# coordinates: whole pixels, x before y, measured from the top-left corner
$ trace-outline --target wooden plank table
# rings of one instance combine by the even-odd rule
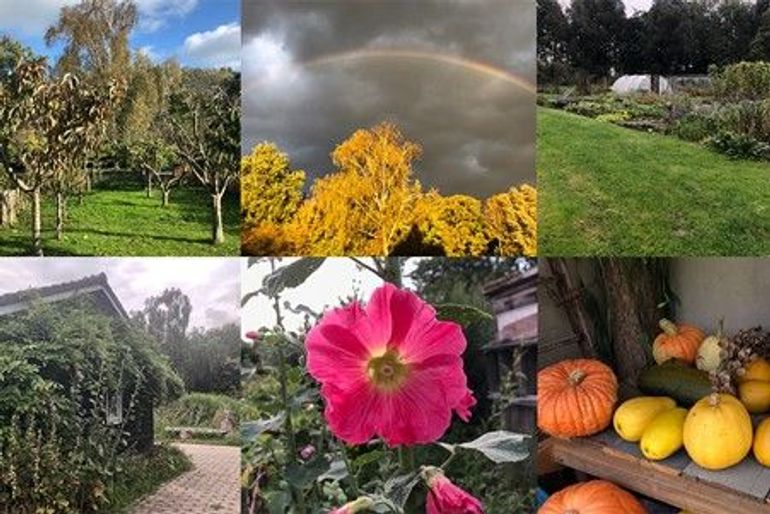
[[[626,443],[609,430],[591,438],[562,439],[550,438],[541,443],[538,455],[541,472],[551,469],[557,464],[578,470],[597,477],[609,480],[627,489],[696,514],[770,514],[770,469],[760,466],[751,456],[739,465],[719,472],[707,471],[694,464],[682,450],[665,461],[653,462],[643,458],[636,444]]]

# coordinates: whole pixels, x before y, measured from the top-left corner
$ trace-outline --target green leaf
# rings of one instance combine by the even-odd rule
[[[250,441],[255,440],[260,435],[265,432],[272,431],[277,431],[282,428],[285,420],[285,413],[282,412],[275,416],[267,419],[241,423],[241,434],[244,439]]]
[[[321,476],[330,470],[331,466],[324,456],[319,456],[314,459],[304,464],[291,463],[286,466],[285,478],[287,482],[296,488],[302,489],[314,483]]]
[[[329,469],[320,475],[317,479],[318,483],[319,482],[326,480],[340,481],[348,477],[348,473],[346,465],[344,460],[340,458],[335,458],[330,464]]]
[[[489,432],[470,442],[457,445],[462,448],[478,451],[495,463],[510,463],[523,461],[530,457],[531,448],[530,445],[531,437],[526,435],[514,433],[506,431]]]
[[[304,257],[286,266],[280,268],[266,276],[263,280],[262,287],[262,292],[270,297],[274,297],[281,293],[284,289],[297,287],[303,283],[323,264],[326,258],[312,257]]]
[[[382,459],[386,456],[385,452],[381,450],[373,450],[375,451],[368,452],[357,457],[353,462],[353,466],[356,468],[360,468],[367,465],[378,461]]]
[[[436,305],[437,316],[440,320],[453,321],[464,326],[468,326],[483,321],[491,321],[494,319],[492,315],[478,308],[468,305],[448,304]]]
[[[414,488],[421,478],[418,473],[413,472],[411,473],[397,476],[390,479],[384,485],[384,495],[397,506],[403,510],[406,503]]]
[[[285,514],[291,502],[291,497],[289,493],[285,491],[269,491],[264,495],[267,502],[267,506],[270,514]]]

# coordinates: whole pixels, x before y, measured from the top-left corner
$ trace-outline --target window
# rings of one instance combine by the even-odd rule
[[[119,392],[118,392],[107,395],[107,408],[106,423],[109,425],[118,425],[122,423],[123,417],[122,394]]]

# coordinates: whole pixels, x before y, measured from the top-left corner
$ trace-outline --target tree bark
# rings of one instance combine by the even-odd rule
[[[602,260],[603,276],[606,287],[610,332],[617,371],[622,380],[634,385],[640,372],[648,363],[649,349],[653,335],[649,320],[661,316],[659,304],[662,300],[660,288],[660,278],[653,263],[640,259],[609,258]]]
[[[148,171],[147,175],[146,194],[147,198],[151,198],[152,192],[152,175]]]
[[[56,239],[61,240],[63,232],[64,216],[64,198],[62,192],[56,192],[56,220],[55,231]]]
[[[169,204],[169,202],[170,190],[163,190],[162,193],[162,206],[166,208]]]
[[[33,255],[43,257],[43,253],[41,229],[41,192],[39,187],[32,190],[32,245]]]
[[[220,244],[224,242],[224,235],[222,215],[222,199],[223,193],[212,193],[212,212],[213,216],[212,233],[212,244]]]

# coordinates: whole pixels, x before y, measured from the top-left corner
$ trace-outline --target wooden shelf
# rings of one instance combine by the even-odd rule
[[[593,476],[609,480],[627,489],[696,514],[753,514],[770,513],[768,498],[770,491],[770,470],[760,466],[752,459],[747,459],[745,465],[718,472],[708,472],[699,468],[687,458],[683,451],[666,461],[655,463],[642,458],[633,451],[634,446],[621,441],[610,432],[588,439],[563,439],[549,438],[540,443],[538,454],[538,468],[540,474],[548,473],[562,466],[581,471]],[[741,491],[734,488],[739,483],[745,490]]]

